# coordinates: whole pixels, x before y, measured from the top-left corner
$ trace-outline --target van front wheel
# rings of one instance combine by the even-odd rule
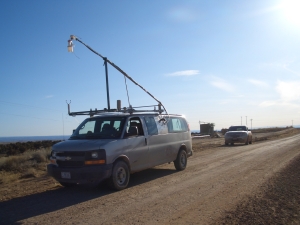
[[[181,171],[185,169],[187,165],[187,154],[185,150],[181,149],[178,153],[176,160],[174,161],[174,165],[176,169],[176,170]]]
[[[114,166],[113,168],[112,175],[110,179],[111,187],[116,190],[122,190],[126,188],[129,182],[130,174],[129,169],[127,165],[124,161],[117,161]]]

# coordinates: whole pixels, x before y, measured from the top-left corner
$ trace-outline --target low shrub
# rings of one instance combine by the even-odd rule
[[[37,151],[33,152],[31,155],[31,159],[36,161],[37,163],[46,162],[48,161],[50,154],[51,151],[49,147],[48,149],[44,149]]]
[[[49,148],[45,148],[47,149],[43,149],[36,151],[27,151],[21,155],[4,157],[0,158],[0,171],[19,172],[23,173],[26,171],[30,168],[39,168],[39,164],[47,162],[50,155],[51,149]]]
[[[42,141],[30,142],[32,141],[26,142],[19,142],[7,144],[1,144],[0,147],[0,154],[4,154],[8,156],[17,155],[19,155],[25,152],[34,150],[38,150],[51,147],[52,146],[61,141],[52,141],[48,140],[46,141]]]
[[[27,170],[22,173],[20,177],[21,179],[35,177],[37,176],[37,172],[36,169],[32,168],[28,168]]]

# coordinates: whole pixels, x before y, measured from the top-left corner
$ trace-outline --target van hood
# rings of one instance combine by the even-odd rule
[[[97,150],[101,148],[105,148],[105,145],[112,142],[116,142],[117,140],[108,139],[104,139],[98,140],[100,139],[96,140],[69,140],[60,142],[52,146],[52,150],[57,151],[82,151]]]

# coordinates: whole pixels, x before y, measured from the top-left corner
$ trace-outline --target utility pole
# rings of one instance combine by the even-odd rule
[[[250,119],[251,121],[251,131],[252,129],[252,120],[254,119]]]

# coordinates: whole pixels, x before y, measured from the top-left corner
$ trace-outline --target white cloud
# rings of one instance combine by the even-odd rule
[[[267,87],[270,86],[266,83],[262,81],[253,79],[248,79],[248,83],[249,82],[254,85],[260,87]]]
[[[277,91],[280,95],[281,100],[285,102],[289,102],[293,101],[300,100],[300,93],[299,89],[300,85],[300,81],[288,82],[281,81],[277,81],[276,91],[277,89]]]
[[[295,63],[295,61],[291,60],[290,61],[276,62],[267,63],[263,63],[262,66],[265,67],[273,69],[281,69],[289,72],[295,75],[300,76],[300,73],[290,68],[291,65]]]
[[[179,71],[167,74],[165,75],[170,76],[191,76],[196,75],[200,73],[199,70],[186,70],[184,71]]]
[[[45,96],[45,98],[53,98],[55,96],[53,95],[49,95]]]
[[[234,90],[234,86],[228,83],[222,79],[217,77],[211,77],[213,78],[211,82],[210,80],[210,84],[222,90],[229,92],[233,92]]]
[[[280,97],[280,99],[271,101],[265,101],[259,104],[259,106],[266,107],[274,106],[291,107],[296,108],[300,108],[300,93],[299,89],[300,85],[300,81],[287,82],[278,80],[275,88],[278,93],[279,93]]]

